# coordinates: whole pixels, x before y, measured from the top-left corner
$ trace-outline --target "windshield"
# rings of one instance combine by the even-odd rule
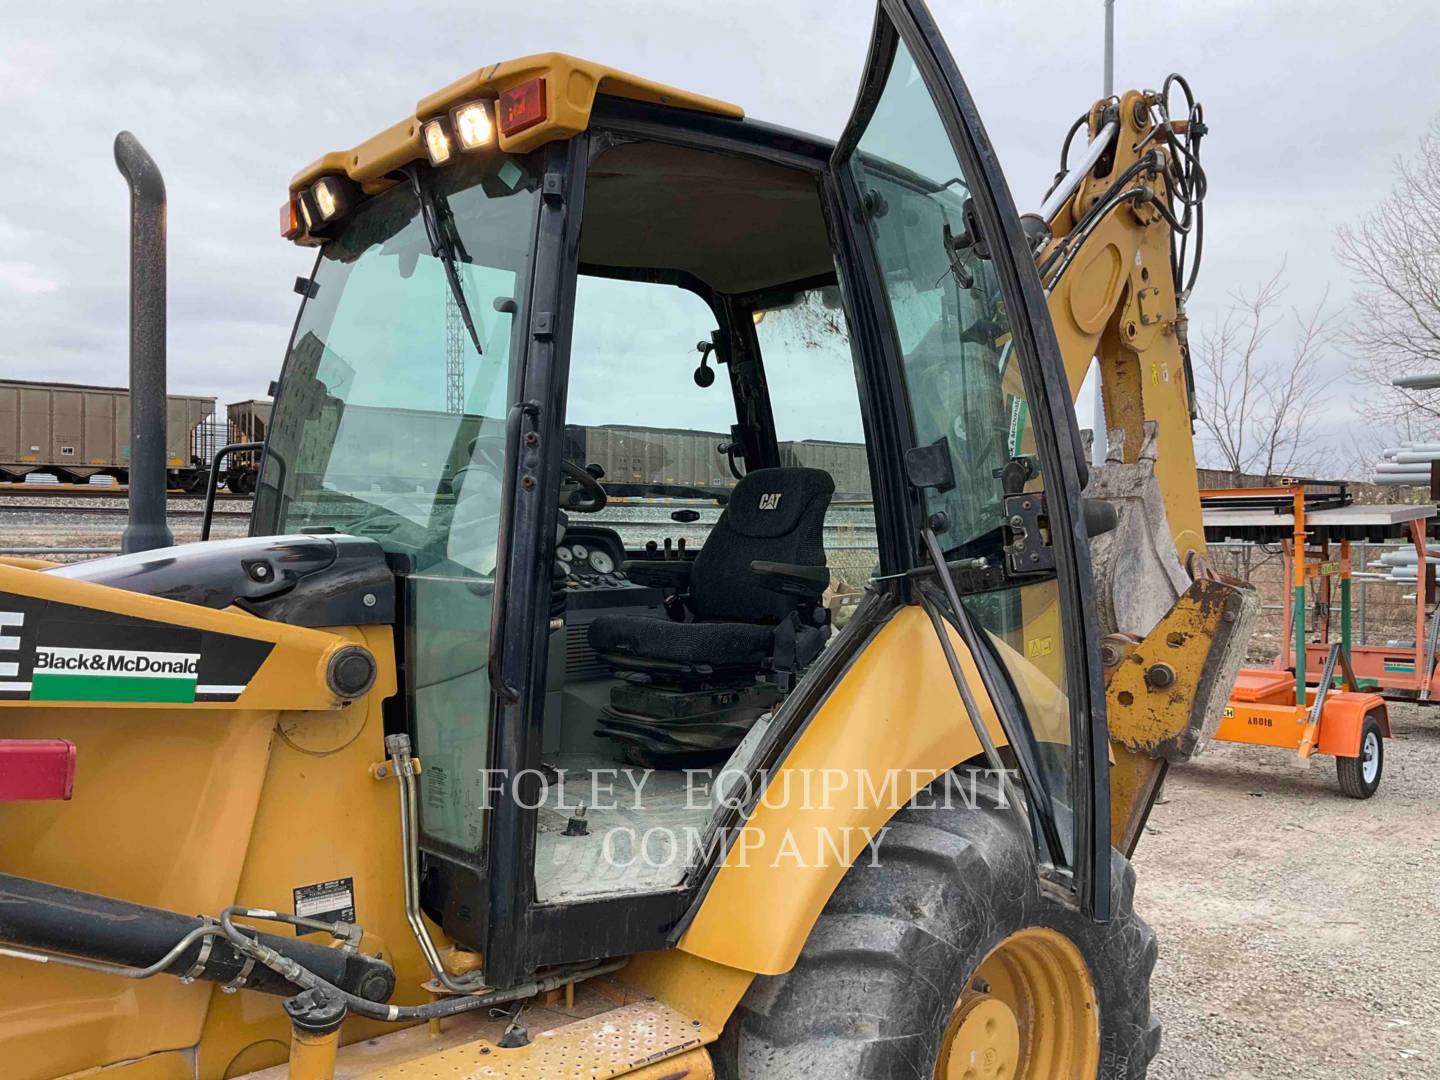
[[[257,521],[275,533],[324,528],[375,539],[390,552],[411,556],[415,568],[463,576],[490,576],[495,566],[504,425],[517,339],[514,316],[524,308],[537,198],[536,174],[523,160],[496,155],[456,163],[426,180],[443,231],[441,244],[427,231],[415,186],[403,183],[362,204],[342,233],[322,250],[285,365],[257,501]],[[447,275],[444,254],[454,254],[462,306]]]

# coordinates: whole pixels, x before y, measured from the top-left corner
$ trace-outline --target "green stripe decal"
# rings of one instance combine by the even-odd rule
[[[141,677],[121,675],[50,673],[36,671],[33,675],[30,698],[35,701],[76,701],[175,702],[192,703],[195,699],[196,680],[192,677]]]

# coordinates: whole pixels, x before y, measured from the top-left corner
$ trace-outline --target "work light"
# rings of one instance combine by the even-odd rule
[[[450,113],[453,130],[462,150],[473,150],[493,142],[495,133],[494,124],[489,103],[484,101],[473,101],[455,107]]]
[[[438,166],[448,162],[452,155],[452,144],[443,119],[436,119],[426,122],[423,128],[423,139],[428,157],[432,166]]]

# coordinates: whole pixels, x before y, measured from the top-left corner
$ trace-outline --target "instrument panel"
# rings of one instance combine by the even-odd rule
[[[619,537],[611,530],[576,526],[569,528],[556,550],[556,559],[565,572],[564,588],[569,591],[629,588],[633,587],[619,567],[625,556]]]

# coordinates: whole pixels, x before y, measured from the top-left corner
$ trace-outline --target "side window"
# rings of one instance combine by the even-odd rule
[[[1033,471],[1027,490],[1044,486],[1028,420],[1027,392],[1011,352],[1011,326],[994,268],[976,240],[974,219],[967,209],[971,188],[922,76],[902,42],[898,47],[883,92],[848,164],[860,190],[898,344],[917,446],[944,440],[956,483],[948,492],[927,491],[929,514],[943,514],[948,526],[938,536],[949,558],[982,557],[1002,560],[1005,538],[1000,470],[1013,459],[1024,459]],[[1065,850],[1051,855],[1067,864],[1073,857],[1072,814],[1075,784],[1059,589],[1052,576],[1000,591],[961,598],[973,620],[984,629],[1023,706],[1027,730]]]
[[[854,357],[837,287],[825,287],[802,292],[791,304],[755,312],[756,330],[782,465],[819,468],[831,473],[836,490],[825,520],[826,558],[834,578],[851,588],[861,589],[875,572],[878,554],[871,480]]]
[[[718,326],[713,311],[699,295],[679,286],[582,275],[578,278],[566,410],[566,459],[583,465],[598,464],[604,471],[603,483],[612,496],[656,500],[642,509],[618,501],[597,514],[585,515],[584,523],[615,528],[628,548],[641,547],[649,539],[685,537],[688,545],[699,546],[720,508],[705,494],[734,486],[727,457],[717,449],[729,440],[736,410],[726,371],[709,358],[706,366],[716,375],[709,387],[698,386],[694,376],[701,359],[696,343],[708,341]],[[695,501],[703,519],[685,528],[669,521],[670,502]],[[655,517],[653,526],[638,519]]]

